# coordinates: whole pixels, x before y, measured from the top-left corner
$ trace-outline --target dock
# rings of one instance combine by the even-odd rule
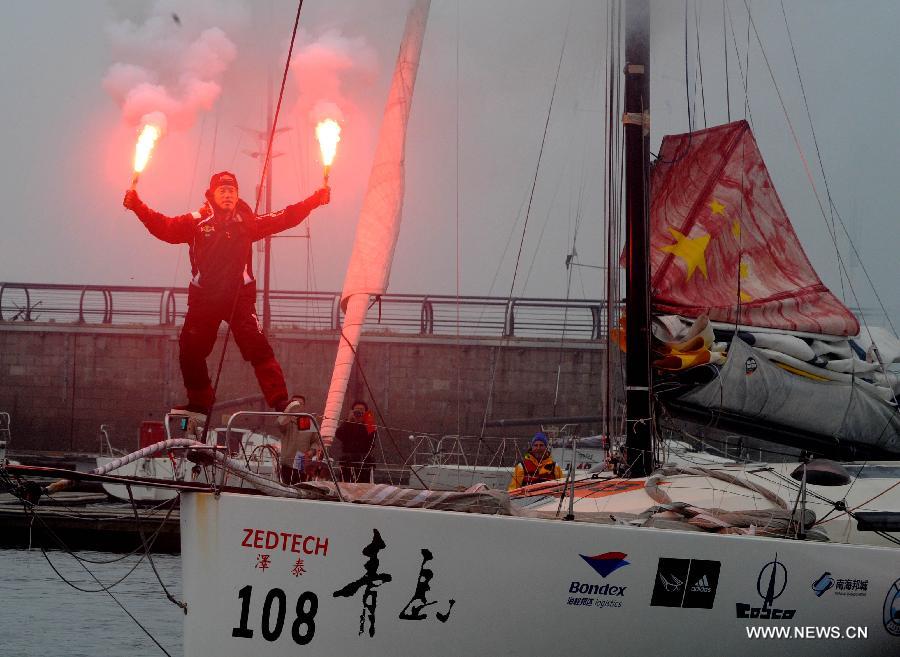
[[[111,503],[104,493],[61,492],[40,500],[38,505],[28,505],[8,493],[0,494],[0,546],[4,547],[85,550],[120,552],[142,551],[145,539],[152,552],[175,553],[180,552],[179,509],[168,502],[162,507],[134,509],[129,503]]]
[[[88,490],[63,491],[41,497],[33,504],[24,501],[11,492],[0,492],[0,547],[88,550],[115,552],[143,551],[145,542],[152,552],[175,553],[180,552],[179,513],[177,501],[167,501],[153,507],[133,507],[130,503],[114,502],[104,493],[95,492],[90,486]],[[48,483],[54,479],[46,479],[40,483]]]

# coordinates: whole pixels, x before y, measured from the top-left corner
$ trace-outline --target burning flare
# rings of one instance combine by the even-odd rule
[[[136,185],[139,176],[143,171],[146,165],[149,160],[155,145],[160,136],[162,131],[158,126],[151,124],[146,124],[143,129],[139,137],[135,148],[134,165],[134,174],[132,182],[132,188]]]
[[[317,139],[319,143],[323,162],[325,169],[324,179],[327,186],[329,171],[336,153],[337,144],[340,140],[341,127],[334,119],[325,119],[317,124],[315,131]]]

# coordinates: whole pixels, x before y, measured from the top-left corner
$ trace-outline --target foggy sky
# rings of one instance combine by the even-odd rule
[[[577,268],[569,291],[564,263],[577,225],[578,262],[602,266],[602,244],[606,4],[592,1],[498,0],[433,0],[411,115],[407,146],[407,196],[389,291],[401,293],[455,293],[470,294],[508,294],[560,55],[562,61],[515,290],[521,296],[596,298],[602,295],[601,270]],[[3,3],[0,27],[0,78],[2,82],[0,176],[5,206],[0,237],[0,281],[184,286],[189,278],[186,248],[157,242],[120,203],[130,179],[135,130],[102,83],[111,66],[128,58],[112,36],[127,20],[138,30],[154,15],[159,35],[174,42],[193,31],[219,26],[237,52],[218,81],[222,89],[209,111],[199,110],[190,129],[172,129],[161,141],[141,181],[138,192],[154,208],[172,215],[198,208],[211,172],[227,168],[238,175],[242,196],[252,204],[260,163],[242,152],[259,150],[259,144],[238,126],[264,128],[267,78],[279,85],[297,4],[286,0],[118,2],[14,1]],[[897,317],[900,185],[898,181],[900,65],[895,46],[900,7],[896,2],[792,1],[784,3],[831,195],[881,296]],[[274,160],[274,209],[304,198],[322,182],[308,111],[323,90],[343,103],[344,133],[331,176],[334,200],[289,235],[303,235],[310,228],[312,240],[296,239],[275,240],[273,288],[340,291],[408,3],[404,0],[305,0],[297,50],[324,39],[345,45],[352,59],[335,81],[290,74],[279,125],[292,128],[275,142],[284,155]],[[749,119],[776,187],[810,259],[825,284],[841,295],[838,259],[752,30],[749,57]],[[652,151],[666,132],[686,132],[684,3],[654,3],[651,33]],[[695,128],[711,125],[726,122],[722,1],[689,3],[688,55]],[[826,212],[825,190],[779,2],[750,2],[753,17]],[[745,117],[743,86],[727,22],[731,119]],[[871,306],[875,300],[839,226],[839,246],[861,304]],[[742,66],[747,64],[747,13],[743,2],[728,1]],[[702,67],[697,69],[695,9],[699,17]],[[704,104],[696,82],[702,69]],[[170,67],[181,56],[167,53]]]

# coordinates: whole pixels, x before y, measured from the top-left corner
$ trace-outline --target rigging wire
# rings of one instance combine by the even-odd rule
[[[688,138],[687,143],[682,153],[676,153],[671,160],[667,160],[658,154],[651,152],[651,156],[658,162],[665,164],[674,164],[680,161],[690,150],[692,143],[694,128],[694,115],[692,112],[692,104],[690,88],[689,61],[689,40],[688,17],[688,0],[684,0],[684,76],[685,94],[688,129]]]
[[[546,141],[562,64],[566,48],[571,18],[571,8],[567,22],[553,86],[550,97],[539,151],[525,214],[525,220],[523,226],[508,297],[509,303],[513,300],[514,290],[525,239],[539,172]],[[496,369],[499,352],[507,338],[505,330],[499,340],[499,348],[492,349],[492,356],[490,372],[490,380],[480,434],[483,437],[491,406],[496,376]]]
[[[744,93],[745,103],[744,114],[746,119],[749,112],[749,96],[748,92],[749,84],[750,70],[749,66],[750,60],[750,28],[752,20],[752,17],[749,4],[745,0],[745,4],[748,16],[745,57],[746,57],[745,65],[746,71],[746,76],[744,79]]]
[[[722,0],[723,49],[724,53],[725,69],[725,80],[726,102],[727,122],[731,124],[730,93],[729,68],[728,47],[726,25],[726,0]]]
[[[695,0],[694,5],[695,29],[697,56],[697,69],[699,77],[699,82],[701,101],[701,105],[703,113],[703,127],[707,128],[707,119],[705,103],[705,92],[703,80],[702,59],[701,51],[700,28],[700,10]],[[696,96],[696,84],[695,86],[695,98]]]
[[[365,373],[365,368],[357,350],[341,329],[341,339],[345,341],[352,351],[354,357],[354,361],[363,380],[364,385],[368,393],[380,421],[380,426],[384,427],[390,441],[399,456],[402,452],[398,444],[395,440],[386,419],[377,402],[377,399]],[[426,490],[432,490],[412,467],[407,466],[411,475],[415,476]]]
[[[607,87],[608,91],[606,103],[607,121],[606,130],[607,152],[606,169],[607,191],[605,200],[607,211],[606,234],[606,254],[607,348],[606,383],[604,391],[605,418],[604,430],[607,436],[623,434],[625,419],[623,404],[613,404],[615,390],[625,390],[625,361],[620,355],[618,343],[614,342],[611,327],[620,325],[621,282],[619,260],[622,249],[623,200],[624,188],[622,182],[624,178],[623,133],[618,121],[622,108],[622,80],[619,74],[623,52],[622,36],[623,18],[621,2],[616,2],[609,10],[608,19],[609,65],[607,69]]]
[[[725,4],[728,18],[728,22],[731,34],[731,41],[733,45],[735,54],[735,60],[737,64],[741,81],[741,85],[745,93],[744,112],[744,117],[753,127],[753,120],[748,97],[746,97],[748,84],[747,77],[749,74],[749,68],[745,76],[744,67],[741,61],[741,56],[735,31],[733,17],[731,11],[730,6]]]
[[[819,166],[826,192],[826,196],[831,213],[831,225],[823,211],[822,215],[834,243],[836,256],[841,264],[839,271],[842,290],[842,299],[846,299],[844,289],[844,275],[849,279],[849,272],[845,270],[837,242],[837,231],[835,223],[835,215],[836,213],[851,247],[864,272],[879,305],[897,338],[898,334],[870,276],[867,269],[858,252],[836,208],[831,192],[812,119],[809,105],[788,20],[783,0],[781,0],[781,8],[799,82]]]
[[[771,79],[794,142],[821,213],[827,224],[827,217],[807,159],[802,149],[799,139],[789,115],[780,89],[775,78],[774,73],[762,43],[761,38],[749,10],[748,0],[744,0],[748,13],[748,17]],[[858,295],[846,269],[846,265],[838,251],[838,261],[848,275],[848,286],[855,303],[862,322],[868,331],[868,324]],[[848,240],[852,243],[843,220],[840,221]],[[871,332],[868,336],[873,343]],[[838,248],[835,238],[835,248]],[[854,248],[854,253],[858,254]]]
[[[840,259],[841,255],[837,247],[836,229],[833,203],[827,176],[825,172],[820,150],[811,114],[804,83],[800,70],[797,55],[783,1],[780,4],[794,63],[806,113],[819,165],[820,172],[825,186],[826,196],[831,206],[831,213],[830,224],[827,217],[823,214],[827,228],[834,244],[836,257]],[[839,275],[841,287],[841,297],[846,303],[846,293],[844,287],[844,270],[839,267]]]
[[[190,207],[191,201],[193,197],[196,181],[202,143],[204,137],[207,115],[205,112],[201,122],[194,163],[192,170],[186,206]],[[185,249],[178,249],[171,287],[175,287],[178,279],[181,262]]]
[[[460,266],[460,194],[459,190],[460,170],[460,51],[459,47],[460,33],[460,22],[459,1],[457,0],[456,7],[456,37],[455,42],[456,68],[455,91],[456,105],[455,127],[456,135],[455,162],[456,183],[455,188],[455,288],[455,303],[456,319],[455,330],[456,346],[455,350],[456,360],[456,418],[457,436],[462,433],[461,407],[462,387],[462,364],[461,331]]]
[[[273,143],[281,108],[293,50],[298,29],[303,0],[299,0],[291,38],[286,60],[277,103],[269,134],[265,158],[259,183],[256,190],[256,198],[253,213],[257,215],[271,158]],[[239,287],[235,292],[228,324],[213,385],[213,392],[217,391],[222,372],[231,334],[231,324],[242,289]],[[209,431],[212,413],[208,413],[201,438],[205,441]]]

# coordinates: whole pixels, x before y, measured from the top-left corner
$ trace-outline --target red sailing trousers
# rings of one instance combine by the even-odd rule
[[[216,303],[197,299],[189,305],[179,340],[179,361],[189,404],[209,409],[214,401],[214,392],[212,388],[206,361],[213,349],[221,321],[228,322],[232,304],[228,302]],[[283,372],[267,339],[261,329],[253,301],[241,295],[234,307],[234,313],[230,320],[231,331],[244,360],[252,364],[258,383],[267,403],[271,408],[281,411],[287,403],[288,395]]]

